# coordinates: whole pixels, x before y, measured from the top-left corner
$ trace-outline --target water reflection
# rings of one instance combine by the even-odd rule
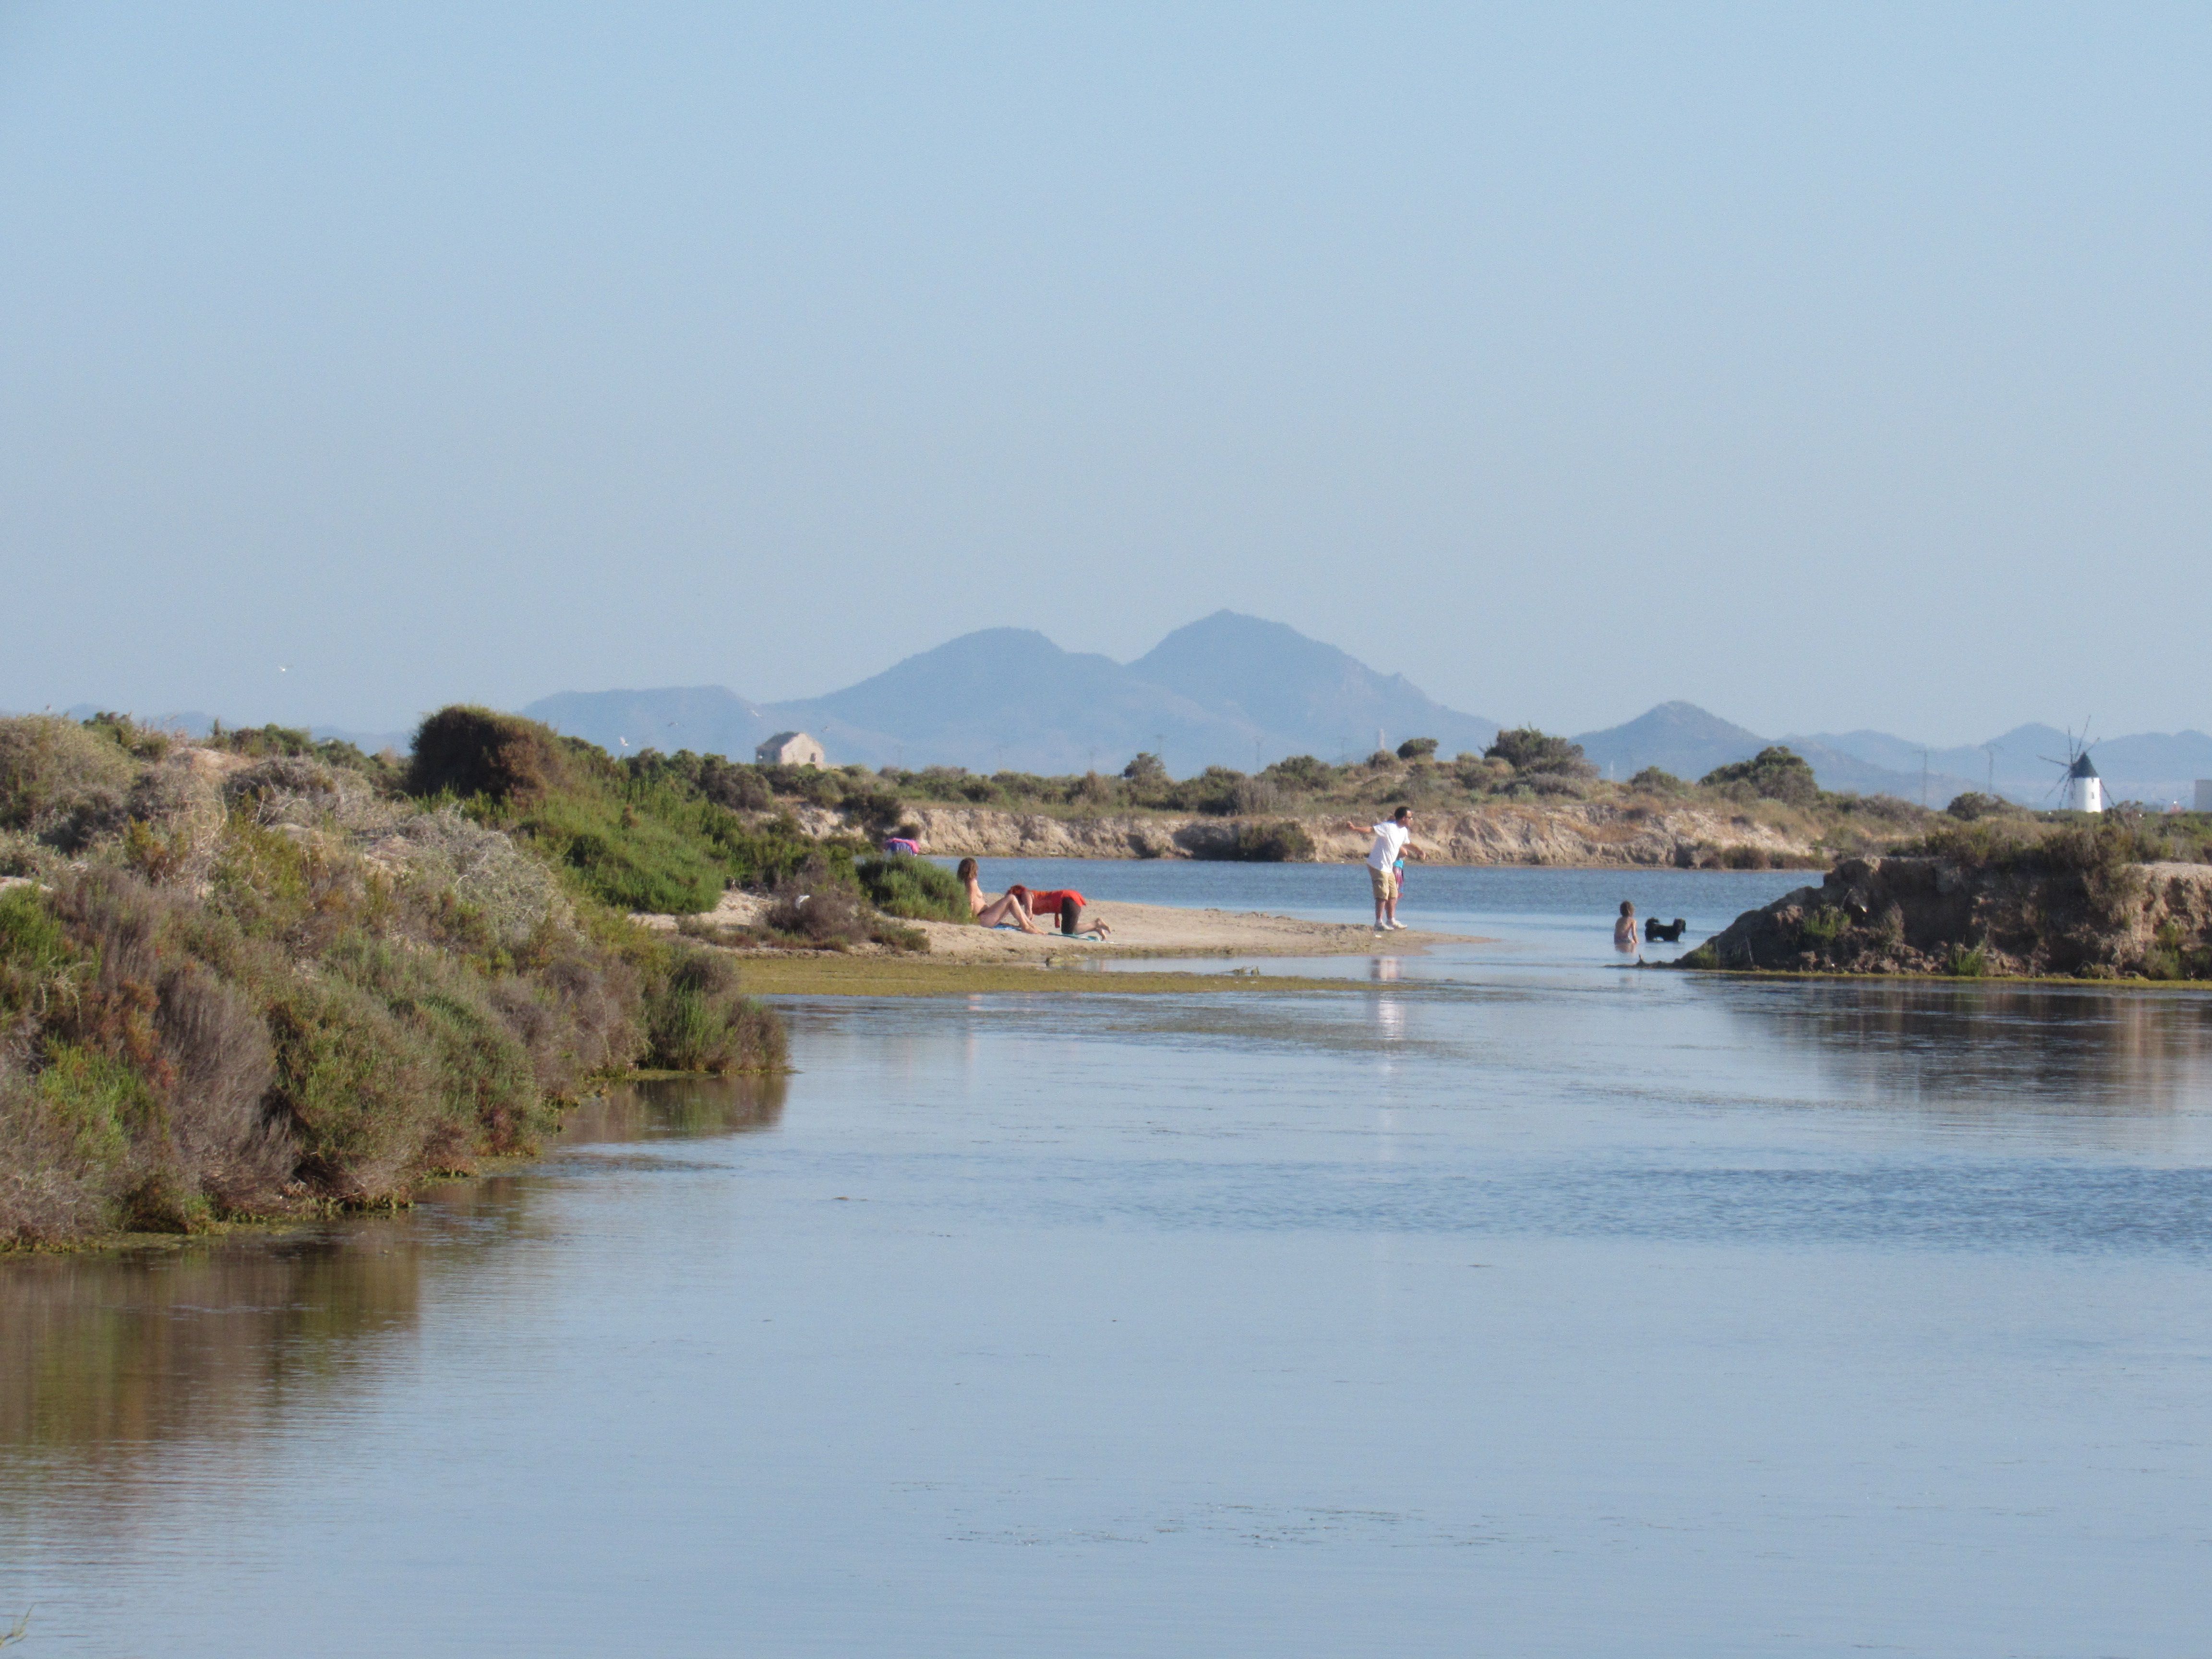
[[[424,1241],[418,1228],[377,1220],[327,1234],[106,1257],[37,1259],[9,1262],[0,1272],[0,1448],[125,1447],[188,1436],[217,1439],[254,1436],[295,1397],[346,1388],[349,1352],[364,1337],[411,1327],[418,1311]]]
[[[121,1458],[162,1442],[256,1443],[279,1418],[301,1406],[342,1407],[366,1384],[364,1358],[386,1340],[415,1333],[433,1271],[447,1273],[526,1232],[539,1176],[527,1175],[440,1186],[410,1215],[346,1218],[324,1226],[112,1255],[33,1257],[0,1261],[0,1468],[60,1449],[111,1452]],[[577,1109],[550,1152],[594,1144],[761,1131],[780,1121],[787,1091],[783,1079],[684,1079],[627,1086]]]
[[[686,1077],[641,1082],[612,1091],[576,1109],[564,1123],[559,1144],[568,1146],[754,1132],[775,1127],[781,1121],[788,1091],[787,1078],[779,1077]]]
[[[2164,994],[2027,986],[1895,982],[1882,984],[1806,983],[1728,987],[1729,1013],[1754,1037],[1811,1056],[1829,1082],[1893,1099],[2049,1109],[2169,1110],[2212,1091],[2212,999],[2190,993]]]

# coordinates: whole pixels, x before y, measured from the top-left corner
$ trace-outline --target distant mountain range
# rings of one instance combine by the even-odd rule
[[[310,727],[310,735],[318,741],[340,740],[352,743],[370,756],[389,748],[404,755],[411,749],[413,732],[371,732],[318,726]],[[202,711],[185,710],[137,717],[148,727],[197,738],[209,736],[217,718]],[[82,721],[101,711],[101,705],[86,703],[73,706],[63,711],[68,718]]]
[[[1866,731],[1763,738],[1685,702],[1662,704],[1634,721],[1577,738],[1591,760],[1622,779],[1650,764],[1691,779],[1778,741],[1807,758],[1825,788],[1889,794],[1938,806],[1967,790],[1990,791],[2032,806],[2052,806],[2070,741],[2068,733],[2044,724],[2022,725],[1982,745],[1930,748],[1883,732]],[[2195,779],[2212,776],[2212,736],[2191,730],[2172,734],[2142,734],[2094,742],[2089,754],[2105,780],[2108,799],[2191,805]]]
[[[1139,750],[1155,751],[1178,776],[1218,763],[1246,771],[1297,753],[1349,760],[1416,736],[1436,738],[1443,757],[1487,747],[1498,723],[1438,704],[1400,675],[1382,675],[1340,650],[1275,623],[1224,611],[1176,630],[1131,664],[1064,650],[1035,630],[997,628],[964,635],[823,697],[761,705],[721,686],[556,693],[521,712],[617,753],[685,749],[745,759],[773,732],[805,729],[823,742],[832,763],[915,768],[935,764],[1054,774],[1119,770]],[[2052,804],[2069,736],[2048,725],[2023,725],[1983,745],[1929,747],[1871,730],[1764,737],[1688,702],[1668,702],[1622,725],[1577,737],[1592,763],[1619,780],[1653,765],[1689,780],[1781,741],[1806,757],[1825,787],[1943,804],[1966,790],[1989,789],[2032,806]],[[2212,736],[2192,730],[2100,740],[2090,750],[2112,799],[2191,803],[2196,778],[2212,778]],[[409,746],[409,736],[315,727],[317,738],[345,737],[367,749]],[[197,713],[155,717],[155,724],[204,733],[210,717]]]
[[[1441,706],[1399,676],[1380,674],[1343,652],[1277,623],[1224,611],[1176,631],[1133,664],[1064,650],[1035,630],[996,628],[965,635],[820,699],[758,705],[720,687],[557,694],[521,712],[615,751],[684,748],[744,757],[772,732],[800,728],[823,741],[833,761],[915,768],[936,764],[1054,774],[1121,769],[1139,750],[1158,752],[1171,772],[1188,774],[1216,763],[1246,770],[1297,753],[1358,757],[1413,736],[1436,737],[1444,754],[1486,747],[1498,723]]]
[[[849,688],[817,699],[759,705],[721,687],[556,694],[522,712],[615,751],[681,748],[743,757],[775,731],[805,729],[823,742],[833,762],[918,768],[931,763],[1055,774],[1120,768],[1139,750],[1157,752],[1178,775],[1218,763],[1244,770],[1297,753],[1346,760],[1416,736],[1437,738],[1442,755],[1486,747],[1498,723],[1440,705],[1398,675],[1383,676],[1341,651],[1277,623],[1224,611],[1176,631],[1133,663],[1065,651],[1036,631],[999,628],[964,635]],[[1578,736],[1590,761],[1617,779],[1653,765],[1689,780],[1782,741],[1806,757],[1825,787],[1943,804],[1964,791],[1990,787],[2032,805],[2051,799],[2057,770],[2042,757],[2066,754],[2067,734],[2045,726],[2023,726],[1984,746],[1932,749],[1873,731],[1765,737],[1686,702],[1672,702],[1620,726]],[[2212,737],[2187,732],[2114,738],[2093,749],[2112,799],[2191,800],[2194,778],[2212,775]]]

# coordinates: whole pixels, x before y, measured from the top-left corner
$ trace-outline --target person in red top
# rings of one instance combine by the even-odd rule
[[[1111,931],[1103,921],[1093,918],[1087,927],[1081,924],[1086,901],[1085,896],[1076,890],[1048,890],[1032,891],[1018,884],[1009,889],[1009,895],[1018,895],[1032,917],[1047,920],[1057,919],[1062,933],[1068,936],[1093,932],[1103,939]]]

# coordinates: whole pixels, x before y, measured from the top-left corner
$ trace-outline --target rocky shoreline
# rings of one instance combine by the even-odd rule
[[[1844,860],[1816,886],[1803,887],[1745,915],[1680,960],[1685,967],[1734,970],[2037,978],[2180,980],[2212,976],[2212,865],[2176,862],[2124,865],[2106,869],[1971,864],[1937,857],[1896,855]]]
[[[1419,810],[1416,842],[1437,861],[1455,865],[1592,867],[1816,867],[1826,861],[1808,838],[1789,835],[1746,815],[1704,806],[1658,807],[1590,801],[1543,805],[1505,802],[1472,809]],[[1104,859],[1217,859],[1232,856],[1240,830],[1285,822],[1297,823],[1311,841],[1317,861],[1364,858],[1368,841],[1346,828],[1342,817],[1249,818],[1133,813],[1079,817],[909,802],[905,815],[927,854],[944,856]],[[815,836],[852,829],[840,814],[822,809],[801,809],[800,826]]]

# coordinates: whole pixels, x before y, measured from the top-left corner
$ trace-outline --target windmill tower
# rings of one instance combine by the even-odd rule
[[[2078,741],[2069,732],[2069,755],[2063,761],[2045,757],[2046,763],[2063,768],[2057,791],[2061,809],[2095,814],[2104,811],[2102,779],[2088,754],[2090,745],[2086,722],[2081,737]]]
[[[2065,804],[2066,809],[2100,814],[2103,809],[2102,784],[2100,776],[2085,749],[2073,758],[2068,767]]]

